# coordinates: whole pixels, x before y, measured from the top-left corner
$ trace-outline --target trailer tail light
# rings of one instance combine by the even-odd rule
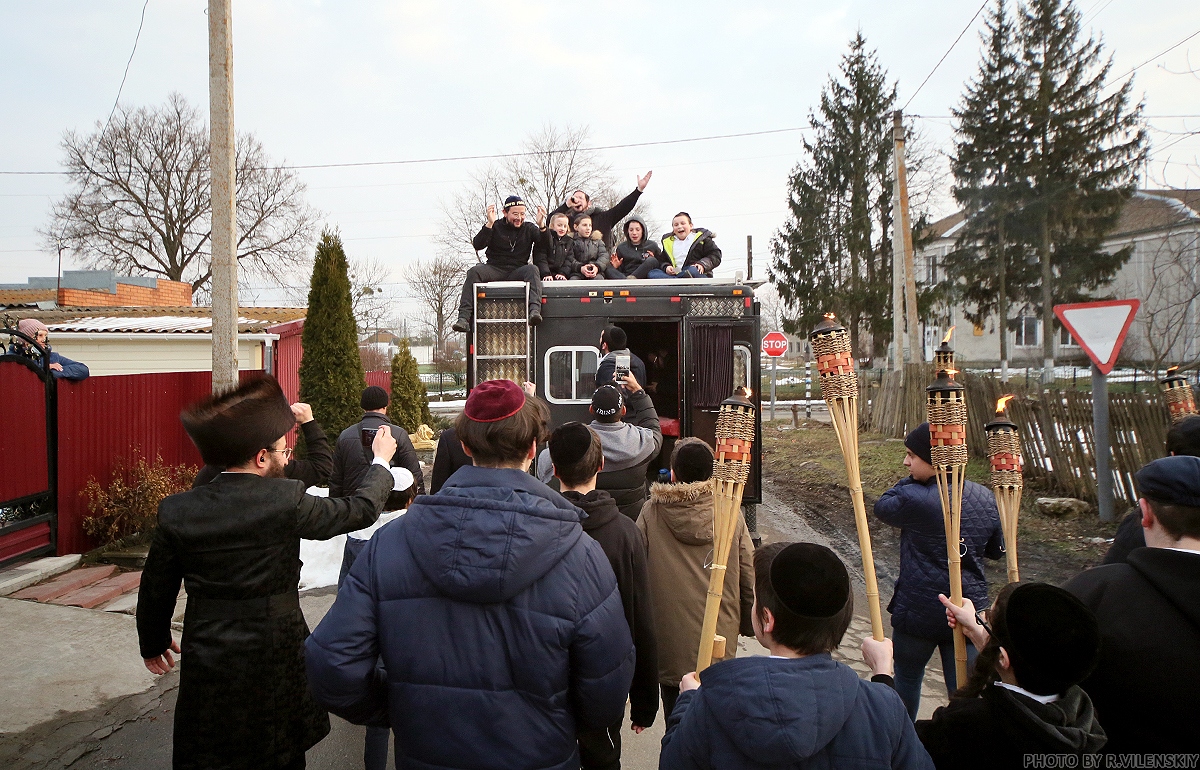
[[[627,304],[628,303],[633,303],[637,301],[637,297],[626,297]]]
[[[478,292],[477,297],[481,298],[485,298],[486,297],[486,293],[484,292]]]
[[[746,297],[744,301],[745,302],[745,306],[746,308],[750,308],[752,304],[751,299],[750,297]]]
[[[621,296],[625,297],[630,295],[630,294],[629,290],[622,290],[619,292],[619,296]]]
[[[743,291],[740,289],[735,289],[731,292],[734,296],[738,296],[742,295]]]
[[[475,345],[473,342],[470,346],[470,353],[473,357],[475,354]]]
[[[678,296],[673,296],[675,297],[671,297],[670,301],[676,303],[681,302],[681,298]]]
[[[590,297],[581,297],[580,299],[581,303],[590,303],[591,299]]]
[[[606,297],[610,297],[614,296],[614,292],[610,290],[607,290],[603,292],[603,296]]]

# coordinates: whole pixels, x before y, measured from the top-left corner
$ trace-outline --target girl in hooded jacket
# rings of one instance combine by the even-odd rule
[[[635,214],[627,220],[624,226],[625,240],[617,248],[611,259],[611,267],[606,270],[605,274],[609,279],[618,280],[630,278],[637,279],[646,279],[650,272],[660,267],[661,249],[657,243],[647,238],[647,229],[643,220]]]

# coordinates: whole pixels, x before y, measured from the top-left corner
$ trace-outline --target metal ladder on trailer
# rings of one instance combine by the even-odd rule
[[[508,379],[520,384],[531,380],[532,331],[528,323],[529,284],[523,281],[503,281],[476,284],[474,301],[473,346],[474,369],[471,385],[494,379]]]

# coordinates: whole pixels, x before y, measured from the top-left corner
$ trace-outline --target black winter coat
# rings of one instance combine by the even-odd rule
[[[659,244],[650,239],[645,223],[640,217],[632,216],[624,224],[625,239],[617,247],[617,255],[621,258],[622,262],[618,270],[626,276],[631,275],[649,257],[659,258],[662,252]],[[643,230],[643,235],[640,243],[634,245],[629,238],[629,225],[633,222],[641,223]]]
[[[485,225],[473,239],[473,246],[476,251],[485,250],[486,263],[506,271],[512,271],[530,262],[534,247],[541,234],[539,227],[533,222],[525,221],[520,228],[515,228],[505,218],[499,218],[490,228]]]
[[[874,514],[885,523],[901,529],[900,570],[888,609],[893,627],[911,635],[938,641],[950,641],[952,633],[946,622],[945,610],[936,597],[940,594],[950,595],[944,521],[936,481],[918,482],[910,476],[898,482],[881,496],[874,506]],[[964,487],[960,533],[965,547],[961,560],[963,595],[980,608],[988,606],[988,589],[982,559],[1000,559],[1003,555],[1003,534],[993,493],[981,485],[967,480]]]
[[[697,238],[692,242],[686,255],[675,253],[675,237],[673,233],[669,233],[663,236],[663,254],[666,261],[680,269],[692,265],[699,265],[703,267],[705,275],[711,277],[716,267],[720,265],[722,260],[722,250],[715,244],[713,232],[698,227],[693,229],[697,234]]]
[[[181,581],[187,592],[178,701],[174,715],[174,768],[271,768],[288,766],[330,731],[328,717],[312,698],[305,675],[303,644],[309,632],[298,602],[300,539],[326,539],[371,525],[377,518],[392,487],[392,476],[382,468],[372,467],[355,497],[336,499],[305,495],[305,484],[296,480],[264,478],[251,474],[223,474],[209,484],[165,498],[159,507],[158,524],[142,575],[137,608],[137,627],[142,658],[159,657],[171,643],[171,622]]]
[[[377,429],[384,425],[390,426],[398,446],[391,462],[392,467],[404,467],[412,472],[416,485],[415,495],[425,493],[423,474],[417,454],[405,429],[391,423],[385,415],[374,412],[366,412],[360,422],[348,427],[339,435],[334,456],[333,470],[329,480],[330,497],[342,497],[352,495],[357,489],[371,463],[362,445],[361,432],[362,428]]]
[[[617,351],[611,351],[605,354],[598,363],[596,374],[596,383],[597,387],[608,384],[624,385],[615,381],[615,370],[616,364],[615,357],[617,353],[626,353],[630,355],[630,370],[634,377],[644,389],[647,384],[647,372],[645,364],[641,358],[634,354],[628,349]],[[629,422],[636,422],[630,418]]]
[[[579,769],[576,733],[610,726],[622,717],[634,670],[634,651],[613,572],[599,544],[584,535],[579,509],[522,470],[461,467],[437,495],[417,497],[405,515],[377,530],[349,572],[332,607],[305,644],[309,680],[315,697],[333,712],[359,724],[389,718],[396,736],[397,768],[498,768]],[[387,677],[381,677],[376,662],[380,657]]]
[[[1121,521],[1114,536],[1114,541],[1106,553],[1102,563],[1107,564],[1122,563],[1126,561],[1132,549],[1146,547],[1145,535],[1141,523],[1142,514],[1139,506],[1134,506]]]
[[[574,256],[574,237],[569,233],[561,237],[552,230],[547,229],[538,241],[534,253],[534,261],[543,280],[560,274],[567,278],[580,277],[579,265]]]
[[[314,419],[300,425],[303,435],[308,457],[302,458],[293,457],[286,465],[284,471],[286,478],[303,481],[307,487],[325,485],[328,481],[333,468],[333,456],[330,450],[327,436],[318,422]],[[192,488],[208,483],[217,477],[223,469],[215,466],[205,465],[201,469],[193,483]]]
[[[956,698],[934,712],[932,719],[915,722],[916,731],[938,770],[1007,770],[1024,767],[1026,755],[1081,755],[1098,753],[1105,742],[1105,733],[1098,722],[1089,696],[1078,686],[1070,687],[1056,702],[1044,704],[1008,689],[994,685],[985,688],[979,698]]]
[[[652,726],[657,713],[659,700],[657,646],[651,602],[645,538],[631,518],[622,514],[613,498],[604,490],[594,490],[586,495],[571,491],[563,493],[564,498],[588,513],[582,524],[584,531],[600,544],[614,571],[621,597],[625,618],[630,630],[636,654],[634,675],[629,694],[632,723],[644,727]]]
[[[1101,566],[1083,572],[1064,586],[1095,613],[1101,633],[1101,660],[1091,675],[1081,685],[1091,698],[1108,738],[1105,754],[1195,752],[1200,744],[1195,720],[1200,708],[1200,554],[1149,547],[1132,550],[1125,563]]]
[[[632,212],[641,196],[642,192],[636,189],[608,210],[603,210],[598,207],[592,207],[585,212],[592,218],[593,230],[599,231],[606,246],[611,249],[615,242],[612,231],[620,221]],[[563,213],[573,218],[579,212],[569,209],[565,202],[549,214]]]
[[[604,278],[605,271],[611,266],[610,249],[603,240],[596,238],[582,238],[577,236],[573,238],[573,258],[581,270],[583,266],[590,264],[596,266],[598,271],[597,278]]]
[[[461,467],[474,465],[472,459],[465,453],[453,427],[443,429],[440,435],[431,472],[431,481],[430,494],[437,494],[448,479]]]

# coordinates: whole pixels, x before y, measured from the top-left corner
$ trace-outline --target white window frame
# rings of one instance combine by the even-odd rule
[[[1059,330],[1058,344],[1060,348],[1075,348],[1080,347],[1078,343],[1073,337],[1068,329],[1063,325]],[[1066,338],[1064,342],[1064,337]]]
[[[544,359],[544,371],[545,379],[544,391],[547,401],[554,404],[591,404],[591,393],[585,398],[579,398],[576,390],[578,382],[577,358],[572,354],[572,392],[573,398],[565,399],[554,397],[551,393],[550,359],[553,353],[568,352],[574,353],[583,352],[590,352],[595,354],[597,359],[597,368],[603,357],[596,346],[553,346],[546,351]]]
[[[1041,319],[1036,316],[1021,314],[1018,318],[1022,325],[1022,332],[1020,335],[1014,330],[1014,347],[1030,348],[1034,348],[1038,347],[1043,338],[1043,330],[1041,327]],[[1024,326],[1027,318],[1034,320],[1034,340],[1032,343],[1023,341],[1024,335]]]

